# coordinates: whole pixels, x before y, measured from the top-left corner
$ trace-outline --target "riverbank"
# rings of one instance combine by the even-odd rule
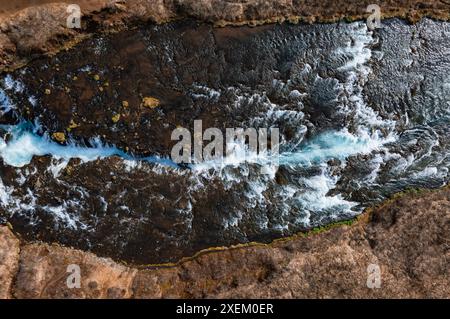
[[[7,298],[222,298],[447,298],[450,294],[448,259],[450,255],[448,248],[450,229],[450,189],[446,187],[435,191],[407,192],[362,215],[357,221],[350,225],[342,225],[276,242],[270,245],[250,245],[232,248],[203,251],[193,258],[186,259],[175,265],[154,267],[132,267],[76,250],[55,245],[22,242],[6,227],[0,228],[0,297]],[[80,265],[81,273],[81,289],[67,289],[67,267],[72,264]],[[369,266],[381,268],[381,288],[367,288]]]
[[[265,0],[248,0],[237,3],[223,0],[209,0],[200,2],[195,0],[166,0],[150,1],[146,0],[122,1],[98,0],[94,1],[80,0],[60,1],[56,4],[49,0],[33,1],[24,0],[11,2],[0,1],[0,71],[15,69],[25,64],[34,57],[44,54],[51,54],[72,46],[87,37],[100,32],[114,32],[134,27],[138,24],[149,22],[160,23],[189,18],[219,26],[232,25],[238,26],[247,25],[258,25],[288,21],[294,23],[311,23],[345,21],[352,21],[366,18],[371,14],[366,12],[366,8],[373,1],[363,1],[351,2],[343,0],[337,1],[328,0],[317,3],[301,0],[291,1]],[[384,19],[395,17],[403,18],[415,23],[425,16],[441,20],[450,20],[450,3],[443,1],[379,1],[382,17]],[[83,14],[82,29],[70,29],[66,28],[67,15],[67,3],[75,3],[80,5]]]

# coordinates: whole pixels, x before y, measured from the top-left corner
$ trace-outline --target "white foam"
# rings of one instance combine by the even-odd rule
[[[353,155],[362,154],[367,154],[380,149],[382,145],[392,141],[394,139],[386,139],[375,136],[370,136],[366,134],[359,136],[349,133],[347,129],[340,130],[342,131],[329,132],[323,133],[307,143],[300,151],[292,153],[286,153],[281,155],[280,162],[282,164],[302,164],[308,166],[325,162],[331,159],[336,159],[343,160]]]
[[[41,207],[49,213],[68,228],[75,230],[79,229],[79,227],[86,230],[87,226],[80,222],[79,217],[68,212],[68,206],[71,205],[75,207],[79,205],[78,203],[71,201],[65,202],[61,205],[57,206],[47,206]]]
[[[352,210],[350,209],[358,204],[343,199],[342,195],[328,196],[328,192],[335,187],[337,179],[327,175],[325,170],[323,170],[322,174],[307,178],[302,179],[308,190],[296,198],[300,201],[303,207],[310,211],[317,212],[332,208],[340,208],[346,211]]]
[[[10,203],[11,193],[12,195],[12,190],[11,188],[4,185],[2,180],[0,176],[0,202],[2,205],[4,207]]]
[[[62,170],[66,168],[69,161],[66,159],[57,159],[53,158],[51,163],[47,170],[52,173],[52,174],[54,178],[57,178]]]
[[[346,64],[340,67],[340,70],[350,70],[359,68],[368,71],[368,67],[365,65],[370,59],[372,55],[371,51],[368,47],[373,41],[372,32],[368,30],[366,24],[362,23],[357,23],[353,25],[352,36],[353,41],[349,41],[347,46],[343,48],[339,48],[335,53],[340,54],[351,56],[350,60],[346,62]]]
[[[9,73],[3,80],[3,82],[5,89],[10,90],[16,93],[22,93],[24,89],[24,84],[16,79],[15,81]]]
[[[1,88],[0,91],[0,115],[8,113],[10,111],[15,108],[6,94]]]
[[[196,99],[204,98],[208,98],[208,100],[213,100],[217,102],[221,96],[221,92],[215,89],[208,87],[204,85],[194,84],[192,86],[193,93],[191,93],[191,96]]]
[[[17,131],[17,129],[13,127],[14,135],[14,139],[7,143],[0,141],[0,155],[6,164],[17,167],[22,167],[30,163],[33,156],[38,156],[51,155],[57,158],[65,159],[66,161],[72,158],[79,158],[86,162],[119,154],[121,153],[115,148],[105,146],[105,147],[88,148],[73,145],[63,146],[51,141],[47,138],[38,136],[28,131],[23,132]]]
[[[234,213],[236,215],[227,219],[224,219],[222,224],[225,230],[233,227],[238,227],[240,222],[242,219],[244,215],[242,212],[238,211]]]

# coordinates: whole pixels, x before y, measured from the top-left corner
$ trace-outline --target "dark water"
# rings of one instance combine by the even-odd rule
[[[426,19],[413,26],[391,19],[382,28],[371,33],[363,23],[300,26],[280,25],[255,28],[228,28],[215,30],[208,26],[188,23],[144,27],[136,31],[90,40],[80,47],[51,59],[39,59],[26,68],[4,78],[0,97],[4,142],[0,142],[1,165],[0,216],[27,238],[54,241],[137,263],[174,261],[207,247],[257,241],[268,241],[316,226],[356,216],[365,208],[407,188],[436,188],[449,182],[450,140],[450,24]],[[204,119],[204,127],[279,127],[282,137],[280,167],[261,175],[265,157],[243,158],[238,152],[225,163],[207,162],[188,169],[178,168],[153,156],[165,157],[171,152],[170,132],[179,125],[191,128],[195,119]],[[49,140],[49,132],[61,131],[70,126],[72,120],[82,126],[66,132],[71,145],[61,146]],[[151,112],[137,105],[141,97],[151,95],[161,100],[161,107]],[[121,113],[123,121],[111,124],[111,115]],[[18,124],[17,119],[33,123],[34,130]],[[120,110],[122,100],[130,101],[130,109]],[[95,73],[101,78],[102,90],[98,92],[99,80],[92,80]],[[51,94],[44,94],[45,88],[51,88]]]

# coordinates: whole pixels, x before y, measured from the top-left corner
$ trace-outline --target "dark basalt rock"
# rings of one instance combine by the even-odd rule
[[[39,133],[54,136],[60,143],[73,142],[89,145],[94,137],[137,155],[169,155],[172,146],[171,131],[179,125],[192,129],[194,120],[203,119],[203,127],[280,127],[283,141],[282,151],[297,153],[301,160],[282,164],[272,175],[262,176],[259,165],[247,163],[199,172],[160,166],[144,161],[111,157],[86,163],[72,159],[67,165],[51,157],[35,157],[30,164],[20,168],[0,164],[0,222],[10,222],[16,231],[29,240],[39,239],[93,251],[101,255],[143,264],[176,261],[203,248],[256,241],[266,242],[310,228],[353,217],[365,208],[409,187],[438,187],[449,181],[449,142],[447,90],[448,60],[449,24],[427,20],[412,26],[394,19],[386,24],[385,29],[370,33],[360,24],[312,25],[276,25],[253,28],[215,28],[190,21],[161,26],[146,25],[138,29],[87,40],[73,49],[50,58],[42,58],[9,75],[13,86],[2,83],[3,89],[16,107],[0,116],[0,122],[12,124],[21,119],[40,124]],[[346,137],[373,134],[385,143],[367,152],[359,142],[347,144]],[[326,135],[346,127],[348,135]],[[354,155],[337,159],[341,151]],[[322,159],[316,149],[330,153]],[[360,155],[348,148],[362,148]]]
[[[162,168],[144,162],[131,169],[121,158],[111,158],[85,163],[73,159],[59,171],[60,162],[48,157],[36,157],[28,167],[18,169],[1,163],[2,181],[8,188],[8,205],[0,210],[0,216],[9,216],[8,220],[25,239],[59,243],[95,252],[101,255],[143,264],[173,261],[192,255],[199,250],[213,246],[228,245],[255,240],[267,240],[273,235],[265,234],[257,226],[260,212],[248,210],[240,200],[246,186],[238,184],[226,190],[219,178],[208,179],[193,175],[187,171]],[[239,227],[224,228],[224,220],[236,218],[236,211],[247,211]]]
[[[249,127],[252,120],[266,110],[271,101],[296,111],[300,106],[306,110],[306,120],[310,119],[316,133],[326,129],[344,127],[344,118],[333,111],[342,92],[336,90],[336,78],[345,80],[345,72],[336,71],[337,65],[343,61],[325,61],[317,71],[305,78],[293,79],[293,72],[304,67],[310,60],[343,44],[345,40],[328,43],[324,33],[328,26],[274,26],[213,29],[207,25],[199,25],[194,22],[181,22],[163,26],[152,26],[88,40],[68,52],[64,52],[50,59],[40,59],[31,63],[25,68],[12,74],[13,79],[23,83],[24,89],[11,95],[11,99],[19,106],[19,116],[31,121],[38,120],[45,132],[63,132],[73,140],[88,144],[91,138],[100,137],[103,142],[115,145],[128,152],[140,155],[158,154],[168,156],[174,143],[171,139],[171,133],[178,125],[193,130],[193,120],[203,120],[203,128]],[[290,90],[282,90],[273,83],[278,80],[285,82],[290,79],[294,82],[290,85],[310,93],[310,97],[302,103],[289,96]],[[292,140],[298,127],[288,123],[272,123],[278,125],[287,140]],[[146,108],[145,98],[157,100],[156,104]],[[316,74],[326,77],[323,81],[317,81]],[[302,61],[298,55],[298,51],[304,51]]]

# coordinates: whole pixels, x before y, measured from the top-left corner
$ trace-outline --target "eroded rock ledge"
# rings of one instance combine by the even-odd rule
[[[332,22],[344,19],[348,20],[363,19],[369,15],[366,11],[367,6],[373,2],[372,0],[357,1],[337,0],[310,1],[306,0],[241,0],[237,1],[225,0],[97,0],[64,0],[57,3],[47,0],[35,1],[24,0],[12,2],[1,1],[0,10],[0,71],[17,68],[35,55],[55,52],[97,32],[120,30],[144,22],[160,23],[189,17],[212,23],[219,26],[230,25],[254,25],[286,21],[295,22]],[[386,0],[376,2],[380,5],[383,18],[400,17],[414,22],[425,16],[445,20],[450,19],[450,5],[449,1],[419,0]],[[83,13],[83,25],[81,30],[66,28],[67,12],[67,3],[79,3]],[[42,3],[37,7],[36,3]]]
[[[109,259],[99,258],[92,254],[55,245],[21,242],[19,254],[19,241],[7,227],[0,228],[0,297],[16,298],[204,298],[208,297],[243,298],[267,297],[274,298],[359,298],[446,298],[450,295],[449,252],[450,230],[450,187],[438,190],[410,193],[400,196],[363,215],[353,225],[336,226],[327,231],[315,232],[266,245],[257,245],[205,251],[190,259],[186,259],[175,265],[152,267],[132,267],[116,263]],[[81,289],[67,289],[67,267],[70,263],[81,266]],[[367,268],[369,264],[377,264],[381,269],[381,289],[371,289],[367,287]]]

